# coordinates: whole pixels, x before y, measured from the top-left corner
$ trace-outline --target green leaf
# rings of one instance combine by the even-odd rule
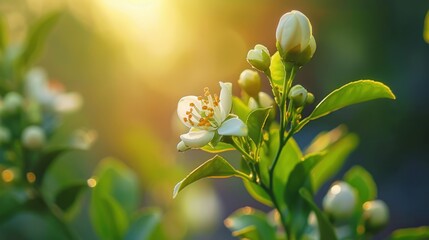
[[[344,180],[357,190],[359,195],[360,205],[361,205],[367,201],[373,200],[376,199],[377,195],[377,189],[376,184],[372,177],[370,173],[366,171],[363,167],[359,166],[355,166],[346,172],[344,176]]]
[[[318,208],[313,199],[313,197],[310,192],[305,188],[301,188],[299,192],[301,196],[309,205],[316,215],[318,223],[320,240],[336,240],[337,238],[333,227],[326,215]]]
[[[235,148],[230,144],[222,142],[219,142],[215,147],[208,145],[205,146],[200,149],[204,151],[206,152],[213,153],[218,153],[235,150]]]
[[[66,211],[71,207],[78,197],[82,190],[86,189],[89,186],[85,183],[78,183],[69,186],[63,189],[56,195],[55,200],[56,205],[60,207],[63,211]]]
[[[93,177],[97,180],[97,184],[94,190],[95,194],[111,196],[125,211],[127,215],[131,215],[137,207],[139,202],[139,196],[138,179],[136,175],[132,170],[119,160],[112,158],[106,158],[101,161],[95,172],[95,177]]]
[[[312,171],[312,185],[315,192],[328,180],[334,176],[342,167],[346,159],[350,154],[357,146],[358,142],[358,137],[354,134],[348,134],[343,137],[325,149],[323,149],[324,155],[321,160],[319,164],[316,165]]]
[[[10,217],[17,213],[18,211],[22,210],[25,203],[28,199],[29,198],[28,193],[26,190],[27,189],[15,187],[6,189],[5,189],[4,185],[0,191],[0,223],[1,223],[10,219]]]
[[[420,226],[422,227],[411,228],[399,229],[394,231],[391,235],[389,239],[392,240],[424,240],[429,239],[429,226]]]
[[[226,178],[234,176],[238,177],[242,177],[243,173],[241,173],[232,167],[223,157],[217,155],[204,163],[195,169],[187,176],[183,180],[176,184],[173,193],[173,198],[175,198],[180,191],[190,184],[201,179],[206,178]]]
[[[312,120],[319,118],[339,109],[350,105],[359,103],[375,99],[382,98],[395,99],[395,96],[392,92],[389,87],[380,82],[378,82],[371,80],[360,80],[353,82],[349,83],[337,89],[332,92],[321,101],[316,107],[308,118]]]
[[[308,154],[321,152],[326,150],[331,146],[336,143],[345,136],[346,136],[347,132],[347,127],[343,125],[341,125],[327,132],[322,132],[317,135],[312,141],[308,147],[306,148],[305,153]]]
[[[274,206],[273,205],[270,197],[265,191],[262,187],[255,183],[250,181],[243,181],[244,185],[251,196],[256,200],[270,207]]]
[[[18,62],[19,66],[26,68],[30,66],[40,53],[42,49],[48,35],[51,30],[58,20],[61,15],[61,12],[54,12],[47,15],[42,18],[32,26],[30,30],[28,35],[27,40],[19,57]]]
[[[245,227],[239,230],[232,232],[232,236],[236,237],[240,239],[245,240],[251,239],[252,240],[260,240],[261,238],[259,233],[258,232],[256,227],[252,225],[252,226]]]
[[[271,66],[270,64],[271,77],[274,84],[280,87],[280,89],[283,89],[279,86],[283,86],[283,83],[285,75],[284,65],[283,64],[282,59],[280,56],[279,52],[276,52],[271,58]]]
[[[225,226],[231,230],[235,236],[242,236],[246,234],[254,236],[256,235],[259,236],[255,239],[263,239],[272,240],[276,239],[276,231],[275,227],[271,225],[268,221],[266,214],[258,210],[254,209],[250,207],[245,207],[236,211],[228,217],[225,221]],[[250,227],[256,228],[253,231]]]
[[[160,236],[161,218],[161,213],[159,209],[146,209],[145,211],[141,212],[137,218],[132,222],[125,237],[125,240],[133,240],[137,239],[142,240],[160,239],[159,234]]]
[[[239,98],[234,96],[232,100],[232,112],[235,114],[244,122],[247,120],[249,113],[250,115],[250,110],[248,106]]]
[[[246,121],[246,124],[248,128],[248,135],[253,141],[257,147],[259,147],[262,141],[263,129],[268,118],[271,108],[271,107],[267,108],[262,108],[253,110],[249,115]]]
[[[301,239],[307,224],[308,218],[308,214],[310,213],[310,209],[304,200],[300,197],[299,192],[301,188],[305,188],[312,193],[311,180],[311,171],[314,166],[319,162],[322,157],[321,153],[308,156],[302,161],[295,165],[295,167],[290,174],[285,189],[285,196],[284,198],[288,208],[288,214],[290,223],[291,233],[296,239]]]
[[[95,187],[91,198],[90,209],[90,215],[93,227],[94,227],[95,231],[100,238],[106,240],[118,240],[123,239],[125,233],[128,227],[129,222],[125,211],[115,199],[109,195],[97,192]]]

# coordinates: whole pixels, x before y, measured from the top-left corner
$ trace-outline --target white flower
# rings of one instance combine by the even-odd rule
[[[45,133],[41,127],[37,126],[30,126],[25,128],[22,134],[22,142],[24,146],[30,149],[38,149],[44,146],[46,139]]]
[[[76,111],[80,108],[82,104],[82,100],[81,96],[77,93],[72,92],[70,93],[65,93],[64,88],[61,83],[52,81],[48,81],[48,78],[44,70],[40,68],[32,68],[28,73],[26,79],[26,88],[27,94],[30,98],[46,108],[51,109],[57,112],[64,113]]]
[[[216,134],[232,136],[247,136],[247,126],[237,117],[230,114],[232,106],[232,84],[220,82],[221,89],[219,98],[217,95],[211,95],[207,87],[204,91],[204,96],[187,96],[180,99],[178,103],[177,114],[184,125],[190,128],[189,132],[180,136],[181,141],[177,147],[180,152],[192,148],[200,148],[212,141]]]
[[[298,52],[302,52],[310,43],[310,38],[312,35],[312,27],[308,18],[304,14],[299,11],[294,10],[283,15],[279,21],[278,26],[276,30],[276,38],[284,53],[286,53],[295,48]]]

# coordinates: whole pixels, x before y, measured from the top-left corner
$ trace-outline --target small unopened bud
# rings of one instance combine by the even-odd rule
[[[259,75],[258,72],[254,71],[255,70],[246,69],[241,73],[239,78],[238,83],[243,90],[250,96],[256,98],[258,97],[258,94],[261,88],[261,80]]]
[[[270,66],[271,60],[270,58],[270,54],[268,50],[265,46],[258,44],[254,47],[254,49],[249,50],[248,54],[247,55],[247,61],[255,68],[261,71],[266,71]]]
[[[11,135],[9,129],[6,128],[2,126],[0,126],[0,144],[2,144],[6,143],[10,141]]]
[[[389,218],[389,210],[387,206],[384,201],[380,200],[372,200],[374,201],[369,201],[364,203],[363,206],[363,214],[365,221],[365,223],[367,230],[371,231],[375,231],[379,230],[385,226],[388,222]]]
[[[7,113],[13,113],[17,112],[22,105],[23,104],[23,100],[20,94],[19,94],[15,92],[10,92],[5,95],[3,103],[3,111]]]
[[[24,146],[29,149],[39,149],[44,146],[46,139],[46,137],[44,131],[38,126],[28,126],[30,127],[25,128],[22,134],[22,139],[21,139]]]
[[[353,188],[349,184],[345,182],[335,182],[331,187],[326,195],[323,200],[323,207],[326,212],[336,219],[345,219],[351,216],[355,210],[356,200],[356,195]]]
[[[306,104],[308,105],[313,103],[315,99],[314,95],[312,93],[308,92],[307,95]]]
[[[309,20],[305,15],[298,11],[294,10],[283,15],[280,20],[276,30],[277,48],[280,54],[285,61],[294,63],[299,66],[301,66],[308,62],[312,57],[316,49],[316,43],[314,38],[312,34],[312,28],[311,24]]]
[[[259,92],[258,97],[259,95],[259,100],[260,106],[264,108],[269,107],[273,105],[274,105],[274,99],[268,94],[264,92]]]
[[[305,105],[308,97],[308,93],[306,89],[303,86],[299,85],[294,85],[290,90],[288,98],[293,102],[293,106],[296,108],[301,107]]]

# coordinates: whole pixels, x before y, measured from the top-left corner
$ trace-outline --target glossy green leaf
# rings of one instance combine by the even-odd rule
[[[343,125],[341,125],[327,132],[322,132],[317,135],[312,141],[308,147],[306,148],[305,153],[308,154],[321,152],[326,150],[331,146],[336,143],[344,137],[347,133],[347,127]]]
[[[124,240],[136,240],[134,239],[143,240],[150,240],[161,239],[160,235],[163,236],[160,232],[161,220],[161,213],[159,209],[148,209],[140,213],[138,217],[131,223]]]
[[[206,178],[226,178],[234,176],[242,177],[242,173],[239,172],[235,169],[222,157],[218,155],[207,161],[195,169],[187,176],[183,180],[176,184],[173,193],[173,198],[175,198],[180,191],[190,184],[201,179]]]
[[[272,207],[273,205],[271,200],[269,196],[262,187],[253,182],[249,181],[243,181],[244,185],[246,188],[249,194],[256,200],[268,206]]]
[[[420,227],[412,228],[399,229],[394,231],[391,235],[389,239],[392,240],[425,240],[429,239],[429,226],[424,226]]]
[[[333,227],[326,215],[320,210],[314,201],[312,195],[309,190],[305,188],[301,188],[299,192],[299,193],[303,199],[307,202],[316,215],[318,223],[320,240],[336,240],[337,238]]]
[[[19,57],[18,62],[19,65],[25,68],[30,66],[31,63],[37,58],[41,51],[48,35],[58,20],[61,15],[61,12],[53,12],[43,17],[32,26],[30,30],[28,35],[27,40]]]
[[[321,153],[308,156],[302,161],[295,165],[295,167],[290,174],[285,189],[285,199],[288,209],[288,213],[291,232],[290,235],[292,235],[297,239],[301,239],[308,221],[308,214],[310,213],[310,209],[307,203],[300,197],[299,192],[301,188],[305,188],[312,193],[311,180],[311,171],[314,166],[319,162],[322,157]]]
[[[111,196],[125,211],[127,215],[131,215],[134,212],[138,205],[139,201],[138,190],[139,192],[138,183],[138,179],[135,173],[128,167],[120,161],[112,158],[106,158],[101,161],[95,172],[95,177],[97,180],[97,184],[94,190],[94,194],[97,194]]]
[[[204,151],[206,152],[213,153],[218,153],[235,150],[235,148],[230,144],[222,142],[219,142],[215,147],[208,145],[205,146],[200,149]]]
[[[248,136],[252,139],[256,146],[260,146],[260,145],[262,141],[263,129],[268,118],[271,108],[271,107],[267,108],[264,108],[256,109],[251,112],[250,113],[246,121],[246,124],[248,128]]]
[[[271,66],[270,64],[271,77],[274,84],[278,86],[283,86],[284,76],[285,78],[285,72],[283,63],[279,53],[277,51],[271,58]]]
[[[358,137],[354,134],[348,134],[329,146],[324,151],[324,155],[321,160],[319,164],[316,165],[312,171],[312,185],[315,192],[327,181],[334,176],[340,170],[344,163],[346,159],[350,154],[357,146],[358,142]]]
[[[357,190],[358,192],[360,203],[361,205],[367,201],[373,200],[376,199],[377,195],[377,189],[376,184],[372,177],[370,173],[366,171],[363,167],[359,166],[355,166],[346,172],[344,176],[344,180]]]
[[[56,195],[55,200],[56,205],[62,209],[63,211],[67,211],[73,204],[77,199],[79,195],[82,191],[88,187],[89,186],[85,183],[78,183],[67,187],[63,189]]]
[[[266,214],[258,210],[254,209],[250,207],[245,207],[236,211],[228,217],[225,221],[225,226],[231,230],[234,234],[239,235],[250,234],[254,236],[257,232],[258,239],[276,240],[276,231],[275,227],[271,225],[268,221]],[[248,227],[254,227],[255,229],[250,228]]]
[[[107,240],[118,240],[123,239],[125,233],[128,228],[128,219],[124,209],[120,205],[114,198],[108,195],[101,193],[95,192],[96,188],[95,188],[92,195],[91,199],[90,208],[90,215],[92,224],[96,232],[100,239]]]
[[[239,98],[234,96],[232,100],[232,112],[236,115],[244,122],[246,121],[250,113],[250,110],[248,106]]]
[[[351,105],[375,99],[382,98],[395,99],[395,96],[392,92],[389,87],[380,82],[378,82],[371,80],[360,80],[353,82],[349,83],[337,89],[332,92],[321,101],[316,107],[309,117],[309,120],[313,120],[326,115],[341,108]]]

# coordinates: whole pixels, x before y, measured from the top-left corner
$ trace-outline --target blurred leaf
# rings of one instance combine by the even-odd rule
[[[424,24],[423,37],[427,44],[428,43],[429,45],[429,10],[428,10],[425,17]]]
[[[104,240],[118,240],[123,239],[125,233],[128,227],[128,219],[124,209],[120,205],[114,198],[102,192],[98,191],[95,187],[92,196],[90,206],[90,215],[93,227],[94,227],[95,231],[100,238]]]
[[[97,194],[111,196],[125,211],[129,215],[135,211],[137,207],[139,201],[138,192],[138,181],[137,177],[133,171],[128,167],[120,161],[112,158],[107,158],[102,160],[97,169],[95,173],[95,177],[97,180],[97,184],[94,189],[94,193]]]
[[[139,215],[131,224],[129,228],[125,237],[125,240],[137,240],[135,239],[141,240],[160,239],[160,234],[161,214],[160,210],[156,209],[147,209],[142,212]]]
[[[322,156],[321,154],[314,154],[308,156],[302,161],[296,164],[294,168],[290,174],[285,189],[285,196],[284,198],[288,208],[288,216],[290,223],[291,233],[297,239],[301,239],[307,224],[308,218],[308,214],[310,213],[310,209],[306,202],[300,197],[299,192],[301,188],[305,188],[310,192],[312,192],[311,181],[311,171],[316,164],[321,160]]]
[[[249,181],[243,181],[244,185],[251,196],[256,200],[268,206],[272,207],[273,205],[270,197],[269,196],[262,187],[253,182]]]
[[[33,25],[32,25],[27,38],[26,42],[20,55],[18,61],[19,66],[23,67],[24,69],[29,67],[38,56],[40,53],[43,47],[47,37],[51,30],[58,20],[61,15],[61,12],[53,12],[47,15],[46,15],[39,20]]]
[[[371,80],[361,80],[357,81],[351,82],[333,91],[320,102],[309,116],[309,120],[313,120],[319,118],[339,109],[350,105],[359,103],[375,99],[382,98],[395,99],[395,96],[392,92],[389,87],[380,82],[378,82]]]
[[[318,223],[319,232],[320,240],[336,240],[337,238],[333,227],[326,215],[318,208],[313,199],[313,197],[309,191],[305,188],[301,188],[299,192],[301,196],[310,206],[316,215]]]
[[[257,240],[261,239],[256,227],[254,226],[248,226],[236,231],[232,232],[232,236],[236,237],[240,239],[246,240],[250,239],[253,240]]]
[[[360,204],[358,205],[361,205],[367,201],[373,200],[376,199],[377,195],[377,189],[376,184],[372,177],[370,173],[366,171],[363,167],[359,166],[355,166],[346,172],[344,176],[344,180],[357,190],[358,192]]]
[[[232,112],[238,116],[243,122],[246,122],[250,112],[250,110],[247,105],[248,104],[243,103],[241,99],[237,97],[234,96],[233,98],[232,107]]]
[[[220,142],[214,147],[207,145],[200,149],[206,152],[213,153],[218,153],[235,150],[235,148],[231,145],[227,143],[221,142]]]
[[[174,187],[173,198],[175,198],[180,191],[184,188],[190,184],[203,178],[226,178],[234,176],[242,177],[240,173],[229,164],[223,157],[217,155],[204,163],[195,169],[187,176]]]
[[[80,149],[69,147],[57,147],[59,148],[48,149],[43,152],[40,157],[36,162],[34,168],[34,172],[36,176],[36,184],[42,184],[45,175],[47,170],[55,161],[57,159],[63,154],[64,154],[70,151],[80,150]]]
[[[285,75],[285,71],[283,63],[281,58],[279,52],[276,52],[271,58],[271,63],[270,68],[272,80],[274,84],[279,86],[283,86],[283,83]]]
[[[28,195],[25,189],[19,188],[14,187],[14,188],[1,189],[0,192],[0,223],[1,223],[7,220],[18,211],[21,210],[28,198]]]
[[[248,135],[253,141],[257,147],[259,147],[261,143],[262,140],[263,130],[271,109],[271,107],[267,108],[264,108],[256,109],[251,112],[250,113],[246,121],[246,124],[248,128]]]
[[[343,137],[347,134],[347,127],[343,125],[341,125],[327,132],[322,132],[317,135],[312,141],[308,147],[306,148],[305,153],[308,154],[320,152],[325,150],[329,147],[336,143]]]
[[[325,154],[322,158],[319,164],[316,165],[312,171],[312,185],[315,192],[328,180],[332,177],[340,170],[343,165],[345,160],[350,154],[357,146],[358,142],[358,137],[354,134],[348,134],[324,150]]]
[[[250,207],[245,207],[236,211],[225,220],[225,226],[231,230],[235,236],[239,236],[243,237],[247,234],[253,236],[257,235],[258,237],[255,239],[268,239],[266,240],[276,239],[276,231],[275,227],[271,225],[268,221],[266,214],[258,210],[254,209]],[[255,231],[251,228],[248,227],[255,227]]]
[[[391,235],[389,239],[392,240],[424,240],[429,239],[429,227],[427,226],[420,226],[422,227],[411,228],[399,229],[394,231]]]
[[[63,211],[66,211],[71,207],[78,197],[82,190],[86,189],[89,186],[85,183],[78,183],[67,187],[63,189],[56,195],[55,200],[56,205],[60,207]]]

